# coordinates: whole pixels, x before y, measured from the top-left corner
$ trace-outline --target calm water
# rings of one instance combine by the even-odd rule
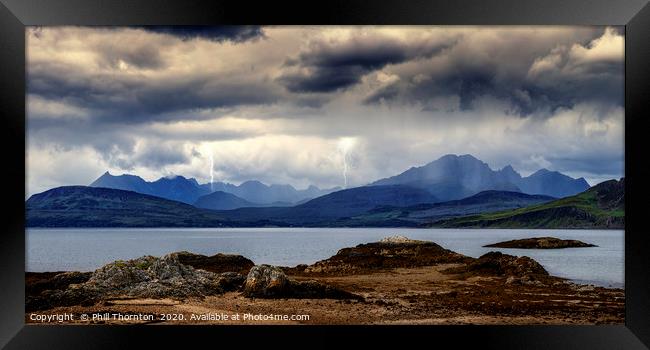
[[[496,250],[513,255],[526,255],[538,261],[553,275],[569,278],[580,282],[608,286],[622,287],[624,283],[624,232],[608,230],[549,230],[461,229],[331,228],[248,228],[226,229],[28,229],[26,242],[27,252],[26,270],[35,272],[50,271],[91,271],[114,260],[136,258],[143,255],[158,256],[181,250],[207,255],[218,253],[231,253],[243,255],[258,264],[293,266],[300,264],[310,264],[334,255],[339,249],[373,241],[396,234],[403,235],[413,239],[431,240],[448,249],[473,257],[478,257],[486,252]],[[564,239],[576,239],[599,246],[592,248],[573,248],[554,250],[535,250],[483,248],[483,245],[507,240],[540,236],[551,236]]]

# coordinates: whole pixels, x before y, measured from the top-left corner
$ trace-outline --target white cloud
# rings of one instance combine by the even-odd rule
[[[558,46],[552,49],[548,55],[538,58],[534,62],[531,66],[528,73],[529,77],[536,78],[545,74],[562,74],[574,76],[578,74],[582,74],[589,72],[590,68],[600,63],[612,63],[618,65],[621,69],[624,58],[624,37],[620,35],[612,28],[606,28],[601,36],[593,40],[588,45],[583,45],[576,43],[570,46],[564,45]]]

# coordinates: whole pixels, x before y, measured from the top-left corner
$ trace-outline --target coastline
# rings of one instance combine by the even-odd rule
[[[555,274],[575,281],[589,281],[603,287],[623,285],[623,251],[624,231],[585,230],[575,231],[553,230],[492,230],[488,231],[477,229],[332,229],[302,228],[242,229],[172,229],[123,229],[29,230],[27,234],[28,246],[26,270],[32,272],[63,271],[92,271],[113,260],[136,258],[146,254],[158,256],[181,250],[207,255],[219,252],[243,255],[258,263],[286,266],[294,266],[300,264],[311,264],[335,254],[338,249],[374,241],[393,234],[399,234],[417,239],[434,241],[457,252],[476,258],[492,249],[515,255],[527,255],[537,260]],[[523,251],[481,247],[484,245],[504,240],[547,235],[555,236],[565,239],[577,239],[596,244],[602,247],[580,251],[531,250]],[[604,267],[596,269],[584,264],[587,260],[600,262]]]
[[[177,298],[173,297],[148,298],[133,296],[114,296],[86,305],[59,306],[26,312],[25,319],[26,324],[53,324],[32,319],[37,315],[53,315],[70,314],[72,319],[59,323],[66,324],[288,324],[622,324],[624,320],[625,293],[623,289],[581,285],[550,275],[533,260],[513,257],[498,253],[477,259],[466,257],[448,250],[424,250],[418,245],[383,245],[378,242],[340,250],[336,255],[315,264],[282,268],[288,279],[301,283],[315,283],[356,295],[358,299],[334,299],[326,297],[245,297],[240,290],[232,290],[216,295]],[[233,319],[234,315],[285,315],[290,319]],[[94,317],[106,313],[126,316],[121,319]],[[503,267],[494,271],[480,266],[492,266],[496,263]],[[309,319],[291,320],[292,315],[307,315]],[[127,319],[130,315],[153,315],[138,319]],[[211,316],[219,314],[231,315],[230,320]],[[481,259],[487,259],[487,265],[480,265]],[[165,319],[164,315],[171,316],[177,319]]]

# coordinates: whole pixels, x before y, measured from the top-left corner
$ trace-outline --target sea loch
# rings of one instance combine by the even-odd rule
[[[476,258],[490,251],[500,251],[511,255],[528,256],[542,264],[550,274],[571,279],[577,282],[616,287],[624,287],[624,232],[620,230],[519,230],[497,229],[416,229],[394,228],[238,228],[232,229],[162,228],[140,229],[27,229],[26,271],[36,272],[53,271],[91,271],[114,260],[134,258],[145,255],[159,256],[172,252],[184,250],[205,255],[220,253],[239,254],[251,259],[257,264],[269,264],[285,266],[294,266],[298,264],[310,264],[334,255],[339,249],[373,241],[397,234],[416,239],[433,241],[448,249]],[[520,249],[486,248],[482,245],[508,240],[543,236],[551,236],[563,239],[576,239],[597,245],[597,247],[540,250]]]

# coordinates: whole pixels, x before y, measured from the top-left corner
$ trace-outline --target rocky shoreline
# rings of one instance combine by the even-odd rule
[[[446,249],[433,242],[411,240],[404,237],[392,237],[380,241],[342,249],[330,258],[312,264],[289,267],[257,265],[243,256],[219,254],[210,257],[186,252],[173,253],[160,257],[147,256],[127,261],[116,261],[92,272],[26,273],[26,322],[41,324],[33,315],[64,313],[78,316],[65,323],[95,324],[133,323],[133,319],[115,320],[94,317],[82,319],[82,315],[107,313],[151,315],[134,323],[294,324],[622,324],[624,320],[624,290],[581,285],[551,275],[533,259],[492,252],[477,258],[468,257]],[[308,319],[225,320],[207,316],[218,312],[226,314],[308,315]],[[169,314],[180,315],[176,320],[164,319]],[[196,315],[206,316],[197,320]]]

